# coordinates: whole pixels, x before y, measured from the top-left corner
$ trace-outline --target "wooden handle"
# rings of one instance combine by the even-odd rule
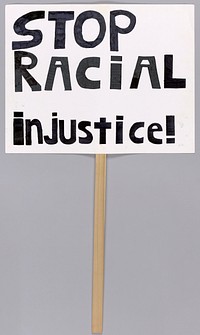
[[[96,164],[95,187],[95,196],[94,219],[94,235],[93,258],[93,284],[92,307],[92,334],[102,334],[103,328],[103,306],[104,284],[104,245],[105,237],[104,239],[105,221],[105,208],[106,186],[106,154],[97,154],[96,157]]]

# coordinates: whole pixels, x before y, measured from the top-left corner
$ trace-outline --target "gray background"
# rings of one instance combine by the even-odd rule
[[[0,7],[0,21],[1,41],[0,56],[2,61],[0,70],[1,78],[0,171],[0,335],[71,335],[90,334],[92,273],[93,227],[94,166],[95,158],[91,155],[5,155],[4,149],[4,4],[20,2],[2,0]],[[199,97],[197,93],[196,108],[196,154],[159,154],[108,156],[107,163],[106,261],[105,278],[104,335],[116,335],[128,334],[143,335],[200,335],[200,203],[200,176]],[[185,1],[196,4],[196,91],[199,92],[199,60],[200,3],[196,1]],[[166,0],[153,3],[176,3]],[[137,3],[151,3],[151,1],[137,1]],[[25,0],[20,3],[38,3]],[[54,1],[43,1],[41,3],[54,3]]]

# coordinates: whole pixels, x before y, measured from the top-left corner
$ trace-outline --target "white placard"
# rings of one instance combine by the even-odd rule
[[[46,5],[41,4],[29,5],[6,5],[6,153],[189,153],[194,152],[194,5],[156,5],[92,4],[72,5],[68,4]]]

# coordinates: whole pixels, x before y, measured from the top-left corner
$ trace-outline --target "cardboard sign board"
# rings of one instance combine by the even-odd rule
[[[76,5],[70,4],[44,5],[40,4],[30,5],[6,5],[6,153],[13,153],[190,153],[194,152],[194,5],[156,5],[88,4]]]

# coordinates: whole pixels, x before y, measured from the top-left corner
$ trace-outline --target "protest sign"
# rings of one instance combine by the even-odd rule
[[[93,279],[92,333],[102,333],[103,319],[104,251],[105,192],[106,154],[127,153],[193,153],[195,149],[194,138],[194,7],[190,5],[158,5],[86,4],[78,5],[70,4],[6,5],[6,153],[89,153],[96,154],[96,174]]]
[[[99,5],[95,4],[79,5],[41,5],[6,5],[6,152],[32,153],[173,153],[194,152],[194,50],[193,5]]]

